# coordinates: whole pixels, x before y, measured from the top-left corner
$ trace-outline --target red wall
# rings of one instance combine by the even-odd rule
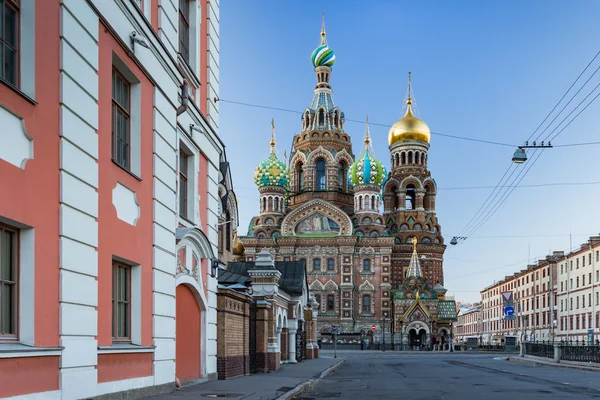
[[[101,25],[99,39],[99,168],[99,206],[98,289],[99,293],[98,308],[98,346],[112,345],[112,261],[114,255],[142,266],[142,345],[152,345],[152,214],[152,180],[153,162],[152,158],[153,112],[153,86],[126,54],[106,29]],[[142,116],[141,131],[141,182],[112,162],[111,143],[111,101],[112,57],[113,51],[141,81]],[[112,200],[112,192],[118,182],[136,193],[136,198],[140,208],[140,216],[135,226],[118,219]],[[147,361],[151,367],[151,358]]]
[[[50,357],[45,357],[0,358],[0,397],[6,397],[24,394],[58,390],[59,386],[59,356],[54,356]]]
[[[201,342],[201,332],[200,328],[201,318],[200,310],[196,299],[190,289],[183,284],[176,287],[176,376],[181,380],[195,379],[200,377],[201,365],[200,366],[201,354],[200,344]]]
[[[152,353],[133,353],[131,354],[104,354],[98,355],[98,383],[113,381],[135,378],[153,376],[152,361]]]
[[[26,163],[24,170],[0,159],[0,216],[31,226],[35,228],[35,346],[57,346],[59,341],[58,328],[59,292],[59,247],[58,243],[59,221],[59,45],[59,1],[37,1],[35,13],[47,17],[37,19],[35,31],[36,59],[36,106],[0,82],[0,104],[25,120],[25,124],[29,135],[33,138],[34,158]],[[0,127],[0,137],[4,135]]]

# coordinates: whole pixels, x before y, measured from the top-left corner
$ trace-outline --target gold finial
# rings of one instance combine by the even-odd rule
[[[410,106],[412,104],[411,93],[412,92],[411,85],[411,72],[408,72],[408,97],[406,101],[406,104]]]
[[[415,253],[416,252],[417,246],[417,238],[415,237],[413,237],[412,241],[413,245],[413,249]]]
[[[368,114],[366,117],[366,128],[365,137],[364,141],[366,146],[366,149],[368,149],[369,144],[371,140],[370,137],[369,127],[368,122]]]
[[[272,131],[270,144],[271,150],[271,154],[274,154],[275,152],[275,133],[274,118],[272,118],[271,127],[272,127]]]
[[[324,12],[322,15],[322,21],[321,38],[321,45],[325,45],[326,43],[326,36],[325,25]]]

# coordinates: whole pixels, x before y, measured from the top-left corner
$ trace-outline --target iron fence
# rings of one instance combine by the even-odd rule
[[[554,344],[550,342],[545,342],[525,342],[525,354],[540,357],[554,359]]]
[[[570,361],[594,363],[600,363],[600,342],[598,341],[590,345],[590,342],[577,340],[575,341],[560,341],[561,349],[561,355],[560,359],[566,361]]]

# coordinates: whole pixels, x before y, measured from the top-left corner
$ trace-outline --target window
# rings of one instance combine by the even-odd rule
[[[18,55],[19,47],[18,41],[19,25],[19,0],[0,0],[0,77],[15,87],[19,86],[18,66],[19,53]]]
[[[347,190],[346,184],[347,180],[346,178],[347,172],[346,164],[344,162],[340,162],[338,168],[338,184],[340,188],[340,190],[345,191]]]
[[[591,306],[592,304],[592,295],[590,292],[588,295],[588,306]]]
[[[415,188],[413,184],[408,184],[406,190],[406,203],[405,201],[406,206],[404,207],[408,210],[411,210],[416,208],[415,199]]]
[[[582,308],[585,308],[585,295],[583,295],[581,296],[582,300]]]
[[[576,308],[579,309],[579,296],[577,296],[576,299]]]
[[[113,341],[131,341],[131,267],[117,262],[113,262],[112,291],[112,302],[113,324],[112,331]]]
[[[180,149],[179,158],[179,210],[180,216],[187,219],[188,213],[188,155],[181,150]]]
[[[129,82],[115,69],[113,69],[112,76],[112,157],[113,161],[126,170],[130,170],[130,122],[131,112],[130,105],[131,95]]]
[[[596,281],[597,283],[600,279],[600,271],[597,270],[596,273]]]
[[[18,235],[16,231],[4,226],[0,225],[0,339],[17,340],[17,334],[18,302],[18,253],[17,249]]]
[[[582,278],[582,286],[585,286],[585,275],[583,275]]]
[[[579,260],[577,257],[576,262],[576,269],[579,269]]]
[[[573,300],[574,299],[570,298],[570,310],[574,309],[573,308]]]
[[[576,286],[578,289],[579,285],[579,277],[576,277]]]
[[[179,0],[179,52],[184,59],[189,65],[190,62],[190,7],[189,0]]]
[[[599,303],[600,299],[599,294],[600,293],[596,292],[596,299],[595,301],[596,305],[600,305]]]
[[[304,180],[303,169],[303,165],[302,163],[298,163],[296,167],[296,175],[297,179],[296,184],[296,191],[299,192],[304,189]]]
[[[319,259],[314,259],[313,262],[313,270],[317,271],[321,269],[321,260]]]
[[[363,270],[366,271],[370,271],[371,269],[371,260],[369,259],[364,259],[363,262]]]
[[[326,188],[325,164],[325,161],[321,159],[317,161],[316,166],[316,178],[317,190],[325,190]]]
[[[363,300],[362,309],[364,313],[370,313],[371,311],[371,296],[369,295],[363,295]]]
[[[333,295],[328,295],[327,298],[327,311],[334,311],[335,309],[335,296]]]
[[[335,270],[335,264],[334,259],[328,259],[327,262],[327,270],[331,271]]]
[[[561,292],[564,290],[563,283],[562,281],[561,284]]]
[[[591,271],[588,275],[588,280],[589,284],[592,284],[592,275]]]
[[[588,264],[590,264],[591,266],[592,262],[592,253],[590,253],[588,259]]]

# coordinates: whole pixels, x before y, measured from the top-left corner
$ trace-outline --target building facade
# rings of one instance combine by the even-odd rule
[[[212,99],[218,95],[219,38],[218,2],[199,0],[162,1],[144,0],[1,0],[5,26],[2,36],[10,54],[0,72],[0,124],[4,127],[0,149],[0,218],[2,263],[0,313],[0,397],[15,396],[74,399],[134,390],[149,394],[173,390],[175,380],[203,380],[217,377],[216,281],[220,218],[229,216],[235,229],[238,214],[234,206],[221,207],[226,193],[233,198],[232,187],[221,193],[225,147],[218,137],[219,107]]]
[[[466,343],[468,338],[477,338],[479,344],[481,343],[482,333],[482,327],[483,323],[482,318],[482,304],[474,304],[460,307],[457,316],[457,321],[453,328],[455,342],[458,344]]]
[[[325,30],[323,26],[320,45],[313,51],[311,59],[317,79],[312,101],[301,115],[301,132],[294,136],[290,158],[282,161],[276,156],[273,125],[270,155],[256,168],[255,179],[259,192],[259,215],[252,219],[247,234],[239,238],[241,245],[234,258],[251,262],[263,248],[273,249],[279,261],[304,261],[310,289],[319,304],[319,332],[328,332],[338,325],[341,332],[368,334],[374,324],[379,332],[388,331],[408,334],[405,311],[421,310],[418,315],[422,322],[437,315],[437,303],[428,303],[442,291],[444,241],[435,211],[436,184],[427,168],[430,133],[428,126],[413,114],[410,81],[404,117],[394,124],[389,133],[391,173],[374,157],[367,125],[363,150],[355,157],[350,135],[345,131],[345,113],[335,104],[330,83],[335,56],[327,44]],[[408,286],[407,276],[411,261],[418,252],[421,258],[417,260],[420,273]],[[432,324],[424,324],[423,330],[435,339],[441,331],[432,332]],[[418,300],[417,293],[431,297],[410,309]],[[440,327],[448,331],[449,321],[440,321]]]
[[[600,339],[600,285],[600,236],[593,236],[578,249],[558,259],[558,280],[557,284],[558,300],[558,318],[557,322],[558,338],[562,340],[595,341]]]

